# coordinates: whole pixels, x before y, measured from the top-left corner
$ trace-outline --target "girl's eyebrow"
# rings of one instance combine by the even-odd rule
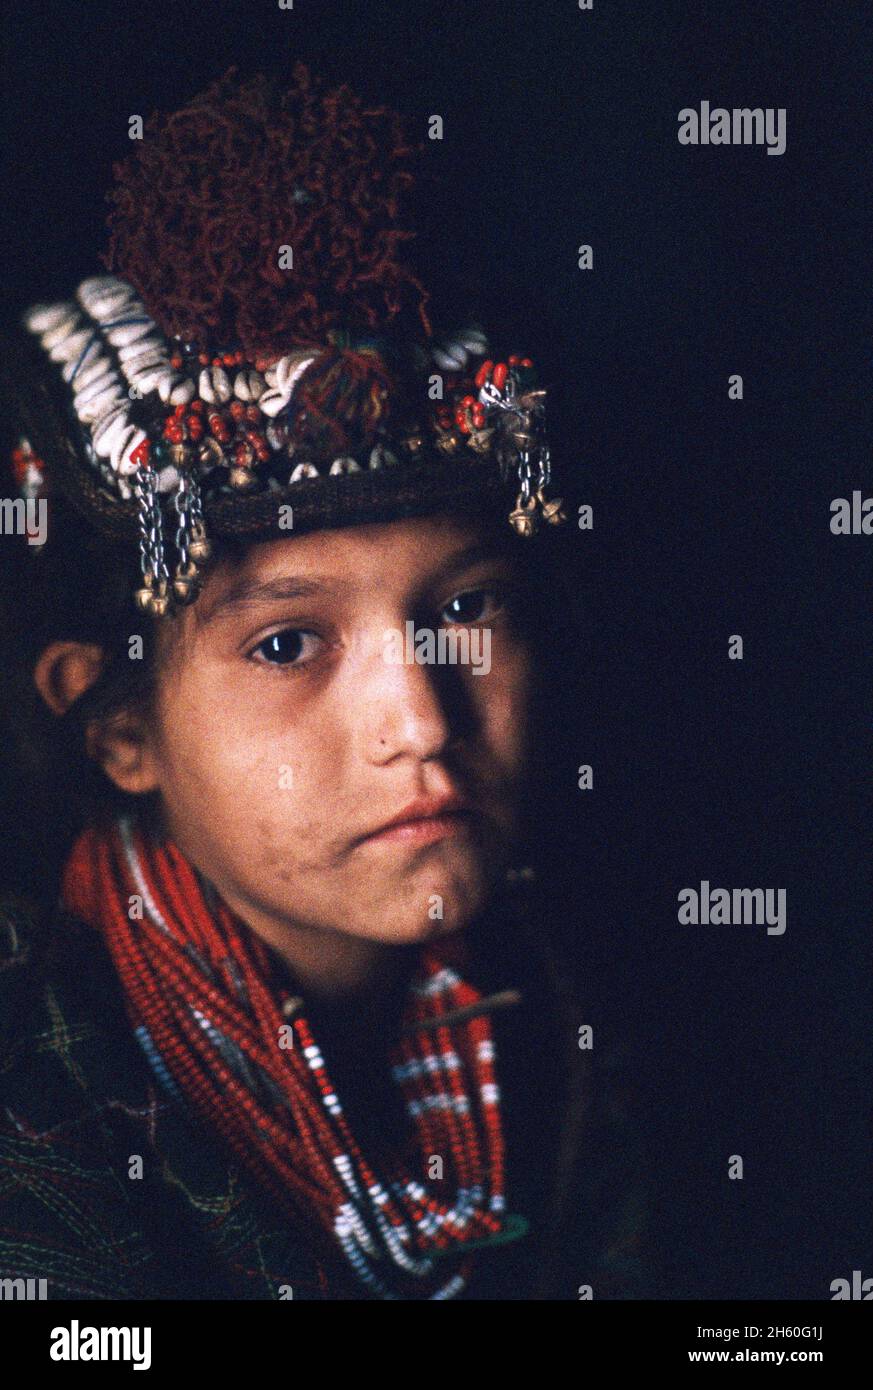
[[[333,580],[310,580],[292,576],[283,576],[272,580],[238,579],[220,596],[208,604],[203,602],[193,609],[198,626],[204,627],[216,619],[230,617],[243,610],[265,603],[286,601],[328,594],[335,595],[349,586]],[[498,542],[492,545],[478,541],[451,556],[428,577],[424,588],[446,580],[456,573],[478,562],[509,558]]]
[[[511,555],[501,541],[496,539],[492,542],[478,540],[450,557],[427,578],[429,584],[443,581],[458,572],[481,562],[504,561],[511,564]]]
[[[330,581],[305,580],[291,575],[266,581],[240,579],[233,583],[227,591],[208,605],[203,605],[200,612],[193,610],[199,625],[204,626],[220,617],[227,617],[247,608],[265,603],[291,600],[329,593],[336,593],[340,586]]]

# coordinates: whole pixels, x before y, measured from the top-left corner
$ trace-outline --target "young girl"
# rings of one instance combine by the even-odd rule
[[[552,495],[543,399],[530,359],[492,354],[478,326],[435,336],[423,286],[399,256],[408,148],[393,113],[365,108],[347,88],[325,93],[301,64],[287,93],[227,77],[181,111],[148,122],[141,148],[116,174],[107,275],[88,278],[69,301],[34,306],[4,352],[4,417],[24,534],[4,535],[7,680],[17,717],[6,749],[8,802],[37,812],[25,846],[29,891],[3,900],[1,1276],[46,1278],[49,1298],[497,1298],[635,1296],[637,1229],[600,1200],[585,1017],[549,947],[549,906],[530,861],[545,858],[542,739],[555,717],[542,659],[558,627],[546,604],[562,503]]]

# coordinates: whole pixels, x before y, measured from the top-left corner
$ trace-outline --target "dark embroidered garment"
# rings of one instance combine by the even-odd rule
[[[160,1086],[130,1027],[113,964],[94,930],[62,914],[45,923],[21,900],[2,900],[0,915],[0,1278],[46,1278],[49,1299],[357,1299],[368,1296],[352,1282],[339,1255],[329,1267],[307,1247],[308,1236],[281,1217],[197,1116]],[[521,987],[522,1004],[494,1015],[497,1064],[507,1128],[509,1210],[527,1218],[528,1235],[478,1252],[468,1299],[577,1299],[579,1285],[591,1285],[595,1299],[652,1297],[649,1261],[642,1256],[645,1227],[639,1116],[627,1107],[627,1089],[615,1061],[577,1048],[577,1029],[585,1014],[550,971],[541,951],[519,923],[502,920],[498,938],[496,924],[483,924],[476,945],[490,989]]]

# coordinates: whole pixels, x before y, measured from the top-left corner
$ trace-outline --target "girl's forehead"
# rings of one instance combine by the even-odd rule
[[[200,601],[193,610],[199,627],[215,618],[263,602],[325,595],[329,597],[383,594],[393,590],[417,590],[481,561],[512,556],[512,544],[499,531],[474,519],[443,515],[319,531],[285,539],[260,541],[239,552],[220,557],[208,578]]]
[[[390,581],[395,566],[409,572],[425,572],[457,557],[480,551],[484,554],[511,553],[511,547],[501,533],[473,519],[443,515],[434,517],[412,518],[312,532],[304,535],[256,542],[237,559],[233,558],[223,569],[229,579],[286,573],[290,570],[300,574],[315,573],[342,575],[375,571]]]

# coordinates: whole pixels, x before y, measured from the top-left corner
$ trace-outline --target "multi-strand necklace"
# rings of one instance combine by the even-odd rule
[[[103,933],[121,981],[136,1034],[164,1088],[185,1100],[226,1140],[240,1161],[297,1221],[315,1221],[331,1235],[362,1285],[376,1298],[453,1298],[464,1290],[472,1269],[471,1247],[506,1238],[504,1151],[492,1029],[480,995],[433,947],[425,950],[408,994],[400,1038],[390,1051],[391,1072],[410,1123],[405,1148],[369,1158],[358,1143],[300,999],[275,984],[268,948],[219,901],[210,906],[194,868],[171,842],[156,843],[124,818],[107,832],[89,828],[77,841],[65,871],[65,905]]]

